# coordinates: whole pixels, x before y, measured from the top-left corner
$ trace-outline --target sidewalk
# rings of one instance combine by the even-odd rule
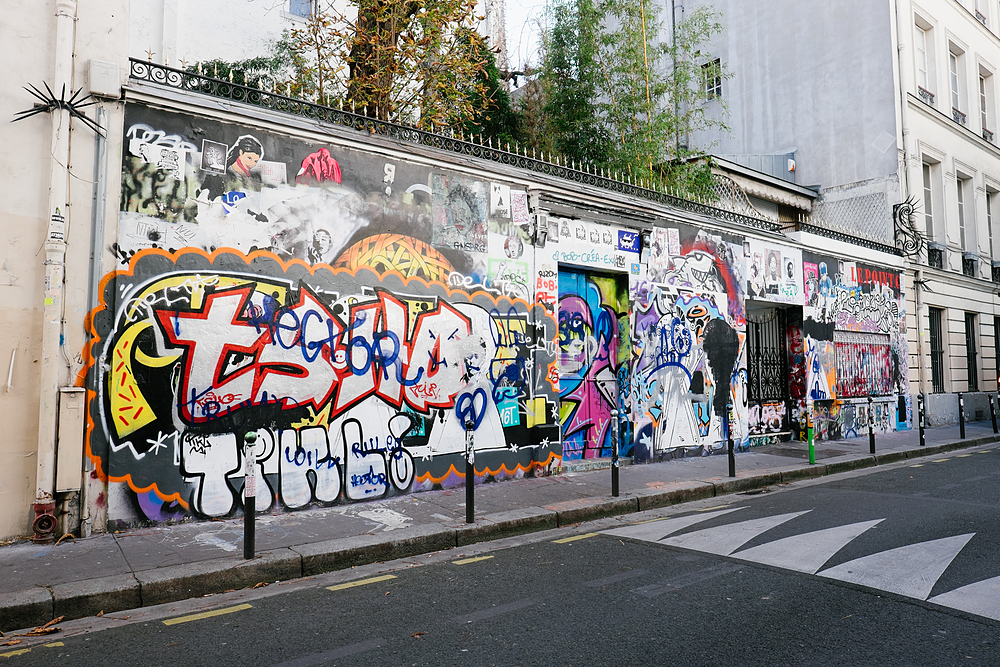
[[[69,619],[158,604],[270,582],[297,578],[359,565],[405,557],[612,516],[748,490],[797,479],[810,478],[1000,441],[988,421],[967,424],[967,440],[960,440],[957,425],[926,430],[926,447],[920,448],[917,430],[877,435],[877,456],[870,456],[868,437],[815,444],[817,464],[809,466],[806,443],[792,442],[766,446],[736,455],[737,478],[729,478],[727,455],[676,459],[658,464],[626,466],[621,469],[621,496],[611,498],[609,469],[585,470],[567,464],[562,475],[506,481],[476,487],[476,523],[465,524],[465,488],[418,493],[380,501],[256,517],[256,559],[243,560],[243,519],[195,523],[106,534],[49,545],[20,543],[0,548],[0,632],[32,627],[63,615]]]

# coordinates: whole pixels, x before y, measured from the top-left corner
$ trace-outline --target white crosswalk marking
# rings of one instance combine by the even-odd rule
[[[637,524],[601,532],[604,534],[648,541],[657,541],[671,534],[689,526],[744,508],[734,508],[692,515]]]
[[[801,515],[805,514],[811,510],[797,512],[756,519],[693,532],[662,540],[658,543],[720,555],[728,555],[747,542],[770,529]]]
[[[835,554],[855,538],[883,520],[879,519],[851,524],[797,535],[774,541],[732,554],[735,558],[812,574],[816,572]]]
[[[974,534],[970,533],[905,546],[859,558],[820,572],[819,576],[858,584],[923,600],[929,596],[935,582]]]
[[[929,601],[940,605],[997,620],[1000,620],[1000,576],[967,585],[929,599]]]
[[[744,508],[738,507],[644,523],[603,531],[607,535],[636,539],[772,566],[851,583],[926,601],[936,582],[975,534],[970,533],[908,545],[858,558],[821,571],[823,565],[850,542],[885,519],[871,520],[790,536],[736,552],[743,545],[769,530],[811,510],[790,513],[744,521],[672,536],[682,529]],[[939,605],[1000,621],[1000,577],[993,577],[936,596],[928,600]]]

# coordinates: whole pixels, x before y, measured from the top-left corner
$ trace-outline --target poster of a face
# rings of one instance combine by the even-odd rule
[[[802,254],[800,250],[763,241],[751,239],[749,243],[752,260],[747,281],[747,292],[749,297],[773,302],[802,305],[804,300]]]

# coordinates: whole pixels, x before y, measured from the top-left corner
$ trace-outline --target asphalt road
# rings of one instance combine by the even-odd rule
[[[1000,603],[1000,571],[1000,447],[802,483],[756,495],[738,495],[487,544],[261,588],[66,623],[60,633],[0,649],[0,665],[439,665],[997,665]]]

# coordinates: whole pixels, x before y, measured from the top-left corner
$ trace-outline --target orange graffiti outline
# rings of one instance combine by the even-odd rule
[[[261,257],[276,261],[285,273],[293,266],[301,266],[315,277],[317,269],[327,269],[335,275],[343,275],[354,278],[359,270],[364,269],[375,272],[367,267],[360,267],[353,271],[347,268],[337,268],[325,263],[312,265],[300,259],[284,260],[267,250],[256,250],[248,255],[236,248],[220,247],[210,253],[195,247],[187,247],[173,252],[158,248],[148,248],[137,251],[130,259],[126,270],[117,269],[106,274],[101,280],[98,292],[99,304],[84,317],[84,326],[90,338],[83,351],[84,365],[77,375],[74,386],[83,386],[87,375],[96,361],[93,351],[102,340],[94,328],[94,318],[102,311],[111,312],[104,298],[107,282],[122,277],[132,276],[137,262],[146,256],[159,256],[169,259],[175,266],[182,256],[190,254],[200,255],[213,264],[219,255],[228,254],[242,258],[248,268],[256,257]],[[130,473],[120,476],[111,476],[103,469],[100,456],[94,454],[91,445],[95,425],[92,415],[92,402],[97,398],[97,393],[87,388],[85,446],[86,456],[94,466],[94,472],[102,482],[125,482],[135,493],[146,493],[152,489],[164,502],[175,501],[188,511],[190,505],[176,493],[168,495],[161,493],[155,482],[144,488],[138,487],[133,481]],[[407,278],[396,270],[384,271],[380,276],[395,275],[406,287],[413,283],[422,283],[426,289],[436,285],[443,287],[449,300],[455,294],[469,298],[469,293],[460,289],[452,289],[444,282],[428,281],[418,276]],[[530,303],[523,299],[506,296],[498,297],[485,290],[480,293],[490,299],[499,308],[501,297],[512,305],[518,302],[530,310],[541,302]],[[528,472],[536,463],[526,469],[518,463],[517,470]],[[552,317],[542,306],[542,310],[547,316]],[[423,479],[431,478],[427,474]]]
[[[536,468],[544,467],[548,465],[555,459],[561,459],[561,457],[550,450],[548,457],[543,461],[534,461],[527,465],[517,464],[513,470],[507,468],[506,464],[501,464],[498,469],[484,468],[481,470],[477,468],[475,472],[477,476],[488,475],[497,476],[501,471],[510,476],[512,476],[518,472],[527,473]],[[461,478],[465,478],[465,470],[459,472],[453,463],[442,477],[435,477],[428,472],[421,476],[416,477],[416,481],[421,484],[430,481],[435,484],[439,484],[453,475]]]

